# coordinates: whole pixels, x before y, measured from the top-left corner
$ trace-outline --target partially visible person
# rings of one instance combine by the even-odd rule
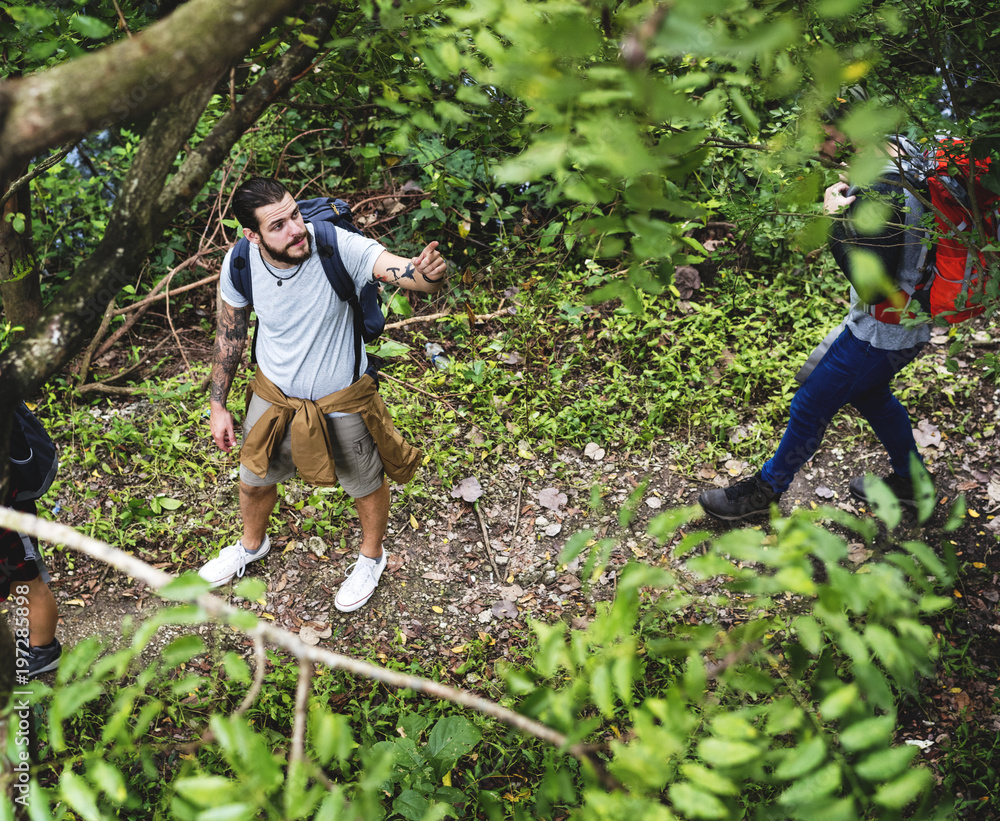
[[[55,634],[58,617],[56,600],[46,582],[47,574],[38,551],[37,542],[25,534],[0,529],[0,601],[7,602],[14,616],[20,611],[26,613],[26,618],[8,618],[15,630],[16,654],[27,658],[27,674],[30,679],[56,669],[61,660],[61,645]],[[6,506],[33,515],[37,514],[34,501],[13,502],[13,488],[6,500]],[[22,624],[27,624],[27,636],[22,633]]]
[[[912,325],[880,321],[851,285],[849,313],[826,349],[813,354],[804,380],[792,400],[788,425],[775,453],[756,474],[729,487],[703,491],[698,498],[705,512],[717,519],[735,521],[767,512],[788,488],[798,470],[813,457],[834,414],[850,403],[869,423],[888,454],[892,472],[883,480],[903,505],[915,506],[910,460],[918,453],[908,413],[890,389],[893,378],[919,354],[931,335],[927,323]],[[923,252],[921,220],[926,210],[920,201],[902,186],[895,137],[886,143],[887,162],[879,180],[866,189],[852,194],[847,183],[839,182],[825,189],[824,211],[842,218],[858,197],[877,199],[889,206],[883,230],[872,236],[850,238],[837,229],[831,237],[831,249],[839,266],[852,278],[855,252],[870,253],[880,260],[884,271],[905,287],[914,288],[921,280],[920,260]],[[858,475],[849,482],[850,494],[862,502],[868,502],[867,478]],[[839,142],[833,138],[823,152],[832,153]]]

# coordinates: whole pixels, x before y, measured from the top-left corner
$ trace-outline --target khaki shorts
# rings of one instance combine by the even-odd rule
[[[378,490],[383,482],[384,471],[382,462],[372,437],[359,414],[351,414],[327,419],[338,483],[351,498],[362,498]],[[297,473],[291,454],[291,430],[289,426],[264,479],[240,464],[240,479],[251,487],[268,487],[289,480]],[[270,406],[269,402],[253,394],[243,426],[244,439],[256,422]]]

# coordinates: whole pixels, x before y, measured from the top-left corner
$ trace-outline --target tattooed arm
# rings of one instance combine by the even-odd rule
[[[211,414],[210,425],[212,436],[218,447],[227,452],[236,444],[233,418],[225,404],[237,370],[242,361],[243,352],[246,344],[250,307],[235,308],[220,298],[217,325],[217,330],[210,381],[210,402]]]
[[[408,259],[397,256],[387,251],[382,252],[374,264],[374,275],[376,280],[411,290],[433,293],[443,288],[447,272],[447,262],[437,249],[438,243],[435,241],[428,244],[418,256]]]

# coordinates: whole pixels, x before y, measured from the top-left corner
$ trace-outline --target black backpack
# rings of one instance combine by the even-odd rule
[[[361,351],[364,344],[374,342],[384,330],[385,320],[382,310],[378,283],[372,282],[365,285],[358,294],[353,278],[346,269],[338,251],[336,227],[358,234],[363,233],[353,224],[350,206],[342,200],[322,197],[297,201],[302,218],[313,225],[317,248],[325,274],[338,297],[351,307],[354,323],[354,382],[360,378]],[[237,242],[232,253],[229,273],[234,286],[252,305],[253,301],[249,258],[250,242],[244,237]],[[380,362],[376,357],[370,357],[367,372],[378,382],[377,372]],[[255,330],[251,351],[251,361],[255,361],[256,334]]]
[[[22,401],[16,406],[12,422],[9,446],[11,501],[26,501],[38,499],[50,488],[58,469],[58,459],[56,447],[42,424]]]

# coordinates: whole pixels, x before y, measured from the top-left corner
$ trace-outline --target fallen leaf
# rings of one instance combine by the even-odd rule
[[[422,578],[429,580],[436,581],[444,581],[448,579],[447,575],[436,571],[428,571],[422,574]]]
[[[316,646],[322,638],[329,638],[332,634],[332,628],[329,626],[322,630],[318,630],[314,627],[308,624],[304,624],[299,631],[299,637],[302,642],[310,646]]]
[[[698,476],[705,480],[710,480],[714,479],[718,476],[717,471],[708,467],[704,467],[700,469]]]
[[[413,514],[411,514],[409,520],[410,527],[415,530],[419,528],[419,523]]]
[[[513,602],[506,600],[501,600],[492,605],[491,611],[496,618],[515,618],[518,614],[518,608]]]
[[[928,420],[922,419],[912,433],[916,442],[920,447],[941,447],[942,437],[939,428]]]
[[[553,511],[558,511],[568,500],[566,494],[553,487],[549,487],[540,491],[538,495],[538,501],[541,506]]]
[[[472,503],[479,499],[483,494],[483,490],[478,480],[471,476],[464,479],[452,489],[451,494],[452,498],[461,498],[467,502]]]
[[[432,611],[438,614],[443,614],[443,609],[439,606],[432,606]]]
[[[81,599],[72,599],[65,602],[66,605],[71,605],[83,607],[85,606],[85,602]]]

